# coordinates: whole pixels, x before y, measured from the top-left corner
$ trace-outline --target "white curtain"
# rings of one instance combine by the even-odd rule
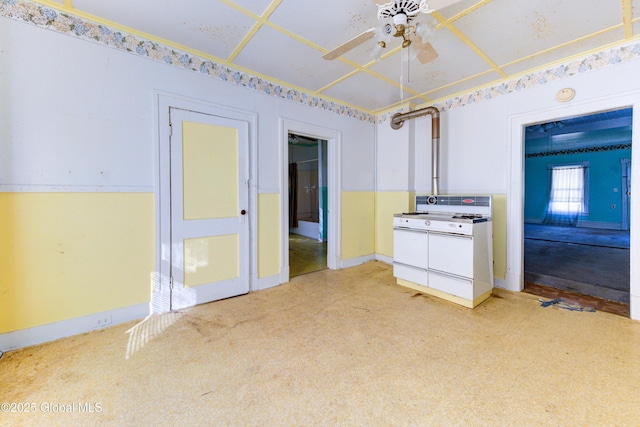
[[[576,226],[579,215],[584,211],[585,191],[585,166],[571,166],[553,167],[551,170],[551,186],[547,213],[544,222],[546,224],[555,225]]]

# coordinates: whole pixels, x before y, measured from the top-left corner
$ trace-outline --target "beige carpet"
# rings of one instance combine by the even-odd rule
[[[593,425],[637,426],[640,422],[640,323],[606,313],[575,312],[553,307],[542,308],[534,295],[501,291],[473,311],[396,285],[389,266],[376,262],[341,271],[326,270],[295,278],[283,286],[152,318],[140,324],[132,323],[5,354],[0,361],[0,401],[34,405],[35,413],[0,413],[0,424],[32,426],[149,425],[197,426],[346,425],[560,426]],[[75,411],[71,413],[51,412],[56,405]],[[88,403],[101,412],[81,413]]]

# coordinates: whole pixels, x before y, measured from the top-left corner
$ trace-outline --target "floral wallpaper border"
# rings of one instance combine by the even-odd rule
[[[194,55],[170,48],[158,43],[68,14],[27,0],[0,0],[0,15],[66,34],[139,55],[157,61],[214,77],[230,83],[245,87],[273,96],[372,123],[381,123],[390,119],[392,115],[405,109],[376,115],[270,82]],[[640,41],[592,54],[584,58],[542,70],[434,104],[441,112],[492,99],[501,96],[611,65],[640,58]]]

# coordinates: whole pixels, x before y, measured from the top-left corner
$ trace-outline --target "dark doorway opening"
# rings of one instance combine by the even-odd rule
[[[293,134],[289,133],[288,137],[289,179],[289,269],[291,277],[327,268],[327,207],[328,201],[327,176],[327,141],[307,136]]]

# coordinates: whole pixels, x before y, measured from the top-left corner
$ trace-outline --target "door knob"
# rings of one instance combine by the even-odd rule
[[[240,211],[241,215],[246,215],[247,211],[246,213],[246,209],[245,211],[244,209]]]

